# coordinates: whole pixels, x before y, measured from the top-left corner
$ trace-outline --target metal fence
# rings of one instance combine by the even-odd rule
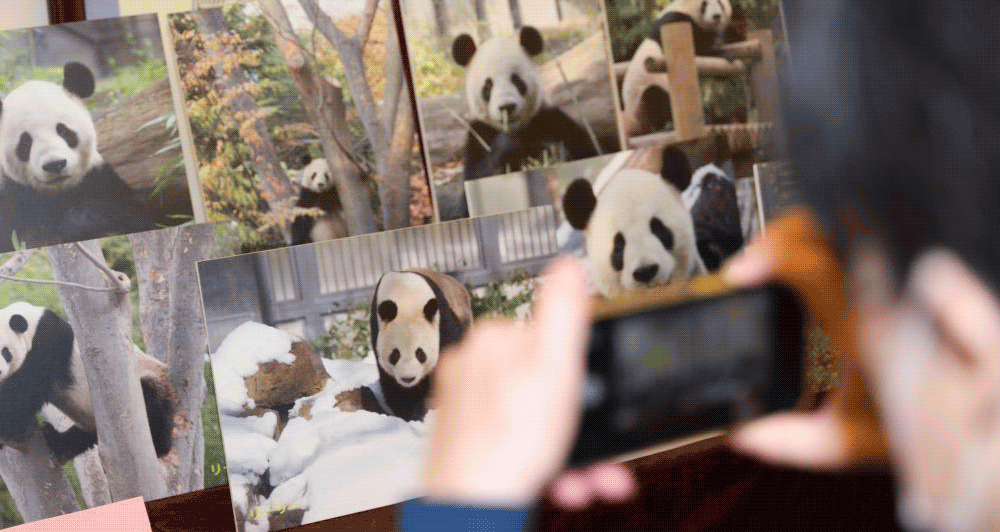
[[[550,205],[501,215],[453,221],[275,250],[199,264],[208,328],[213,348],[236,326],[249,319],[280,327],[305,338],[316,338],[325,332],[336,314],[367,307],[377,281],[387,271],[423,267],[450,274],[472,289],[505,280],[516,274],[536,275],[558,250],[556,239],[559,217],[555,208]]]

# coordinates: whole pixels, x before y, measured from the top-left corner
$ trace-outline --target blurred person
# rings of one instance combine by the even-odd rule
[[[980,0],[893,3],[862,0],[786,1],[794,56],[785,97],[790,146],[811,214],[791,213],[727,265],[726,278],[734,285],[755,285],[775,278],[803,291],[810,311],[843,323],[833,334],[854,357],[857,374],[848,374],[826,404],[814,412],[787,412],[765,417],[736,431],[729,439],[736,449],[774,463],[832,470],[876,458],[886,449],[898,482],[898,518],[912,530],[1000,530],[1000,241],[995,234],[1000,226],[1000,60],[1000,3]],[[492,530],[524,530],[530,527],[531,506],[547,489],[555,503],[580,508],[595,499],[622,500],[634,493],[636,481],[625,467],[607,462],[581,470],[562,471],[580,419],[590,305],[582,268],[571,259],[559,259],[543,277],[532,322],[522,325],[500,322],[481,323],[458,349],[442,360],[436,385],[438,410],[427,471],[427,499],[404,504],[402,524],[409,531],[428,525],[493,526]],[[843,269],[823,268],[825,256]]]

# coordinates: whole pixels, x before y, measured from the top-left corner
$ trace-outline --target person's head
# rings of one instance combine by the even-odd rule
[[[790,148],[808,203],[820,214],[848,267],[863,363],[871,377],[899,475],[901,517],[912,526],[973,530],[1000,529],[1000,240],[1000,59],[1000,1],[874,2],[870,0],[787,0],[792,59],[786,96]]]

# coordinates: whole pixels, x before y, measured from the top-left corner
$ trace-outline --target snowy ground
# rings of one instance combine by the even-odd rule
[[[253,406],[242,383],[242,377],[254,371],[258,362],[270,359],[286,359],[292,337],[276,329],[248,322],[230,334],[213,356],[226,456],[234,505],[244,518],[247,531],[269,530],[268,515],[271,511],[304,509],[303,523],[309,523],[399,502],[421,495],[420,479],[424,460],[425,442],[434,413],[429,414],[426,421],[407,422],[402,419],[363,411],[343,412],[333,407],[336,393],[376,381],[378,374],[372,355],[362,361],[323,360],[332,379],[319,394],[299,400],[290,412],[289,421],[275,441],[276,416],[272,411],[260,417],[235,417]],[[266,471],[273,490],[268,497],[261,496],[255,488]],[[309,420],[299,414],[304,405],[308,405]]]

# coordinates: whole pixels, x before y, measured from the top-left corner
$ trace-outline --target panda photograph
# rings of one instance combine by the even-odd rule
[[[554,205],[529,210],[333,240],[201,262],[199,272],[232,499],[238,523],[244,530],[276,530],[326,520],[337,530],[363,526],[350,515],[386,507],[421,495],[420,471],[424,464],[426,443],[435,419],[433,392],[436,369],[450,347],[460,342],[475,321],[492,315],[528,319],[536,275],[557,254],[556,231],[560,221]]]
[[[595,0],[530,0],[522,1],[416,0],[402,3],[407,43],[420,115],[420,123],[440,220],[444,221],[468,216],[464,182],[618,152],[622,145],[614,99],[603,3]]]
[[[227,241],[214,225],[196,225],[0,254],[0,398],[6,405],[0,415],[0,529],[140,496],[152,501],[226,483],[224,458],[199,298],[188,291],[197,290],[195,263],[183,261],[232,253],[233,244],[222,250],[219,242]]]
[[[637,146],[648,136],[679,129],[674,114],[679,113],[687,121],[695,120],[693,127],[725,126],[734,131],[755,132],[761,128],[772,127],[776,120],[771,103],[776,101],[774,81],[777,75],[774,64],[785,60],[787,51],[782,30],[780,0],[608,0],[608,15],[612,49],[618,81],[623,128],[630,145]],[[657,63],[665,65],[667,58],[678,63],[676,70],[695,69],[697,78],[673,88],[666,67],[653,67]],[[664,45],[662,32],[675,23],[686,23],[690,28],[690,37],[684,35]]]
[[[429,187],[416,134],[415,113],[407,84],[391,1],[339,2],[308,0],[236,0],[212,3],[223,7],[167,14],[183,97],[192,133],[206,215],[210,221],[233,220],[239,229],[244,253],[424,224],[434,220]]]
[[[760,203],[753,174],[742,177],[732,159],[724,135],[676,145],[658,146],[624,153],[588,178],[564,174],[556,177],[556,185],[561,190],[560,205],[564,221],[560,231],[562,250],[584,257],[590,280],[596,292],[611,299],[634,289],[686,281],[697,275],[714,272],[760,230]]]
[[[181,224],[194,219],[192,204],[176,123],[177,111],[173,102],[157,17],[149,15],[0,32],[0,149],[0,252],[132,233]]]

